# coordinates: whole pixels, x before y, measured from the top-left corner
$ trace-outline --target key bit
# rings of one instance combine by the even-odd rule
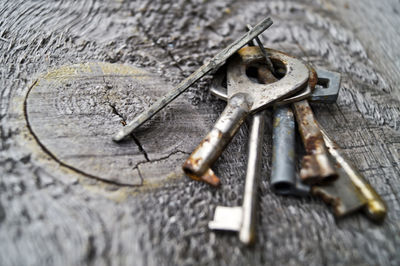
[[[130,134],[138,127],[151,118],[172,101],[186,90],[194,83],[209,72],[217,69],[226,62],[226,60],[242,47],[246,45],[246,44],[271,26],[273,22],[269,17],[260,22],[251,30],[243,35],[242,36],[220,52],[209,61],[202,66],[179,84],[172,90],[158,100],[144,112],[142,113],[120,130],[113,138],[114,141],[120,141]]]
[[[340,73],[330,71],[323,69],[319,68],[315,70],[317,71],[318,80],[313,93],[312,94],[309,99],[311,102],[330,103],[335,103],[337,99],[339,92],[340,87],[341,77]]]
[[[357,189],[345,171],[340,167],[336,167],[339,178],[334,182],[324,185],[318,185],[312,186],[311,190],[312,194],[322,198],[323,201],[332,206],[334,215],[337,217],[342,217],[349,214],[354,212],[364,207],[367,202],[365,198]]]
[[[340,178],[345,177],[351,182],[358,191],[361,196],[365,199],[364,210],[367,216],[372,220],[376,222],[381,222],[384,218],[386,216],[387,210],[386,204],[375,190],[368,182],[362,174],[358,172],[354,166],[346,159],[342,152],[340,148],[334,141],[330,139],[326,132],[321,128],[322,135],[331,155],[334,159],[336,163],[343,174],[340,175]],[[347,198],[342,197],[343,204],[348,204]],[[359,203],[364,202],[360,198]]]
[[[272,103],[298,91],[308,81],[309,72],[306,66],[301,61],[281,53],[271,51],[271,59],[279,62],[285,65],[287,72],[285,76],[275,83],[269,84],[260,84],[253,82],[247,77],[246,72],[251,63],[258,61],[245,61],[243,54],[247,54],[249,50],[260,49],[257,47],[246,47],[239,50],[238,55],[228,64],[227,77],[227,89],[228,101],[225,109],[211,131],[190,156],[184,164],[182,169],[191,177],[196,176],[206,182],[202,177],[216,160],[235,134],[247,115],[261,110],[266,108]]]

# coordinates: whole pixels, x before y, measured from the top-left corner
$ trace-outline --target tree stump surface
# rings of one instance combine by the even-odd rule
[[[243,1],[77,1],[3,1],[0,10],[0,250],[0,265],[340,265],[400,265],[400,178],[399,169],[400,133],[400,55],[397,47],[399,42],[400,8],[398,1],[347,1],[343,0]],[[329,208],[318,198],[280,197],[271,192],[268,182],[271,166],[271,119],[268,120],[263,149],[263,175],[260,182],[256,244],[249,248],[241,245],[236,234],[210,231],[207,226],[217,205],[235,206],[241,204],[244,184],[248,125],[244,125],[213,168],[223,184],[217,189],[191,180],[182,174],[181,165],[211,127],[226,104],[209,94],[210,76],[203,78],[121,144],[112,143],[111,136],[122,126],[244,32],[244,25],[255,23],[270,15],[275,24],[260,36],[265,46],[284,51],[317,66],[342,73],[341,91],[337,103],[332,105],[314,104],[313,108],[319,122],[387,202],[389,213],[382,225],[373,224],[360,213],[338,220],[334,218]]]

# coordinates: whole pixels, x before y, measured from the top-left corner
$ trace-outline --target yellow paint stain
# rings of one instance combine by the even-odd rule
[[[137,68],[135,68],[131,66],[119,64],[101,63],[97,63],[98,65],[101,69],[104,75],[116,75],[114,74],[121,75],[135,75],[148,76],[148,73],[144,71]]]
[[[52,70],[47,73],[41,77],[43,80],[50,81],[57,81],[61,82],[73,79],[82,76],[95,73],[97,69],[100,75],[126,75],[128,76],[133,75],[137,78],[141,79],[149,76],[149,74],[143,70],[128,65],[118,64],[114,64],[102,62],[90,62],[88,63],[78,64],[60,67]]]
[[[233,13],[232,12],[230,8],[228,7],[224,9],[224,13],[229,14]]]

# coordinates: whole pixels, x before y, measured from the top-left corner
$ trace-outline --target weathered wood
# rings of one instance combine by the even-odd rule
[[[25,115],[31,133],[42,147],[48,153],[58,162],[87,176],[122,185],[142,186],[143,182],[138,165],[144,162],[166,160],[171,154],[180,153],[182,158],[197,144],[192,136],[198,134],[206,134],[203,117],[197,112],[185,101],[179,100],[174,102],[138,132],[144,144],[132,134],[130,139],[120,144],[115,143],[111,139],[113,134],[126,124],[127,118],[131,119],[141,113],[166,91],[171,90],[172,86],[156,75],[139,68],[124,65],[101,63],[89,63],[78,65],[66,66],[55,69],[38,78],[28,92],[25,102]],[[156,175],[161,178],[166,176],[175,170],[176,166],[172,165]],[[187,121],[196,120],[191,126],[187,128]]]
[[[0,265],[400,265],[399,70],[397,47],[399,16],[396,1],[368,1],[370,7],[360,1],[143,1],[139,3],[118,1],[3,1],[0,10]],[[130,100],[163,92],[180,81],[227,44],[242,34],[246,23],[253,24],[270,14],[276,23],[260,37],[266,46],[282,50],[305,59],[312,64],[342,73],[342,86],[337,105],[313,105],[316,117],[388,203],[389,215],[381,226],[370,223],[360,213],[336,222],[326,205],[314,198],[278,197],[271,192],[267,179],[270,172],[271,128],[266,130],[263,163],[264,176],[260,185],[258,241],[253,248],[242,248],[235,235],[208,231],[207,224],[216,205],[233,206],[241,203],[244,180],[247,126],[244,126],[214,167],[223,184],[219,190],[190,180],[182,175],[180,166],[187,154],[203,137],[225,105],[208,94],[207,77],[181,96],[180,100],[135,135],[143,150],[131,140],[121,146],[132,148],[132,170],[136,164],[144,183],[153,183],[144,189],[103,182],[69,169],[65,160],[71,157],[57,154],[58,162],[42,149],[28,128],[24,114],[25,97],[32,86],[46,72],[75,64],[106,62],[137,66],[154,76],[155,83],[166,82],[150,91],[126,90],[125,79],[111,78],[107,80],[90,79],[90,85],[106,86],[108,80],[116,91],[127,92]],[[73,101],[64,101],[56,95],[74,96],[75,91],[50,86],[40,88],[59,103],[41,102],[42,93],[27,100],[27,110],[40,103],[31,129],[37,133],[46,129],[39,138],[50,134],[51,120],[54,120],[56,133],[61,122],[82,123],[87,121],[85,131],[74,131],[77,136],[90,135],[90,137],[102,131],[96,152],[105,147],[106,135],[121,125],[121,118],[95,93],[96,106],[105,111],[91,122],[87,115],[92,112],[66,114]],[[134,116],[134,104],[119,96],[114,106],[121,117]],[[48,150],[54,152],[51,139],[43,139]],[[70,123],[65,127],[68,133],[77,129]],[[78,142],[63,143],[77,150]],[[45,118],[43,108],[54,108]],[[84,172],[89,165],[74,165]],[[161,121],[179,121],[164,126]],[[129,171],[125,172],[123,181],[129,180]],[[107,174],[103,170],[89,174]],[[88,134],[92,124],[93,135]]]

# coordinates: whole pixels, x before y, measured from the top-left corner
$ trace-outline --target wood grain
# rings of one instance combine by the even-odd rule
[[[290,1],[132,1],[2,1],[0,10],[0,265],[7,265],[306,265],[400,265],[398,249],[400,241],[399,101],[398,97],[399,71],[397,50],[399,18],[397,1],[368,1],[369,6],[359,1],[294,0]],[[155,77],[155,83],[165,82],[165,87],[152,88],[155,93],[164,91],[190,74],[205,61],[243,33],[245,23],[254,24],[266,16],[271,16],[275,24],[260,37],[265,45],[300,57],[312,64],[342,73],[342,86],[337,105],[313,105],[318,120],[387,202],[389,209],[388,217],[382,225],[372,224],[360,214],[336,221],[326,205],[314,198],[278,197],[271,192],[268,184],[271,156],[271,125],[265,132],[263,175],[260,186],[258,232],[257,244],[251,248],[241,246],[235,234],[211,232],[206,228],[216,205],[234,206],[241,203],[244,182],[245,154],[248,128],[245,124],[214,167],[221,178],[221,189],[213,189],[182,176],[179,167],[193,142],[197,144],[205,135],[196,128],[209,129],[225,105],[208,94],[209,77],[204,78],[180,97],[180,104],[170,108],[135,135],[144,151],[139,151],[136,143],[125,143],[144,180],[158,183],[157,187],[144,189],[103,182],[66,169],[43,151],[27,129],[22,104],[31,86],[49,71],[72,65],[99,62],[122,64],[145,70]],[[47,117],[78,124],[89,120],[90,114],[104,112],[104,117],[98,115],[87,127],[85,135],[98,134],[96,127],[107,135],[122,121],[97,94],[92,95],[97,107],[91,110],[89,104],[78,120],[79,110],[68,114],[75,101],[63,100],[56,95],[72,96],[76,90],[69,90],[46,86],[41,89],[62,106],[58,111],[54,102],[41,102],[42,96],[38,94],[27,102],[28,110],[35,102],[54,109]],[[124,102],[118,99],[115,106],[121,117],[134,116],[133,104],[123,107]],[[115,91],[126,92],[129,100],[136,99],[124,89],[125,80],[109,78]],[[104,80],[92,78],[81,83],[86,88],[108,85]],[[181,123],[170,125],[167,130],[159,126],[169,119],[178,119]],[[77,129],[69,123],[62,132],[56,123],[59,136]],[[33,130],[41,130],[39,112]],[[170,142],[164,135],[180,137],[184,131],[184,137]],[[166,174],[171,170],[176,178]]]
[[[130,139],[121,144],[117,144],[111,140],[113,134],[134,117],[142,112],[172,87],[158,76],[142,69],[125,65],[101,63],[89,63],[61,67],[51,71],[39,77],[33,86],[29,89],[25,104],[26,119],[30,130],[44,150],[52,156],[58,162],[87,176],[122,185],[140,186],[144,183],[149,184],[149,180],[143,180],[138,165],[145,162],[164,160],[172,154],[180,153],[181,157],[189,153],[197,143],[192,136],[196,134],[207,134],[202,117],[185,101],[180,100],[176,101],[137,132],[140,139],[132,134]],[[159,171],[156,175],[161,179],[175,170],[176,166],[172,165]],[[187,123],[191,118],[198,121],[190,127],[186,127]]]

